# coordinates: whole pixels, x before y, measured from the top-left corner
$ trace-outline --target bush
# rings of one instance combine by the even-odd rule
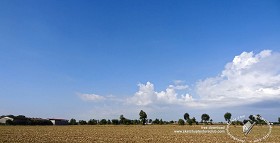
[[[83,120],[79,120],[79,125],[86,125],[87,123],[87,122]]]
[[[183,119],[179,119],[178,122],[179,125],[184,125],[185,123],[185,121]]]
[[[97,120],[93,119],[91,119],[88,121],[88,125],[96,125],[97,124]]]
[[[115,125],[119,125],[120,124],[118,119],[112,119],[112,124]]]
[[[156,118],[153,122],[152,120],[152,124],[159,124],[160,122],[160,120]]]
[[[99,124],[102,125],[106,125],[107,124],[107,120],[105,119],[101,119],[103,120],[100,120]]]
[[[193,124],[193,120],[192,119],[188,119],[187,122],[190,126],[191,125]]]
[[[70,118],[69,124],[72,125],[77,125],[77,124],[76,120],[72,118],[71,120]]]

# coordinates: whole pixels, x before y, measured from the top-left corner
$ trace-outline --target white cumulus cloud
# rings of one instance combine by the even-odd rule
[[[216,107],[231,106],[244,105],[263,101],[280,99],[280,53],[274,53],[269,50],[264,50],[257,54],[250,52],[244,52],[237,56],[235,56],[232,62],[227,63],[221,74],[215,77],[211,77],[198,81],[195,86],[196,99],[187,93],[179,95],[177,91],[189,89],[189,86],[183,84],[184,82],[180,80],[175,80],[174,85],[170,85],[163,91],[158,92],[154,90],[154,85],[148,81],[146,84],[139,84],[139,90],[134,95],[134,96],[127,99],[128,103],[144,106],[154,104],[172,104],[195,107]]]
[[[211,77],[204,80],[199,81],[196,85],[196,91],[199,96],[201,101],[209,102],[207,104],[216,103],[221,103],[220,106],[237,105],[247,104],[252,103],[259,102],[265,100],[274,100],[280,98],[280,57],[279,53],[274,53],[269,50],[265,50],[255,55],[253,52],[244,52],[234,58],[232,62],[226,64],[225,69],[221,73],[221,74],[215,77]]]
[[[138,84],[139,88],[139,91],[135,93],[135,95],[131,98],[128,99],[128,102],[133,103],[137,105],[147,105],[151,104],[155,101],[157,97],[155,92],[154,89],[154,85],[152,83],[148,82],[147,82],[146,86],[145,84]]]
[[[158,92],[154,90],[154,86],[152,83],[148,82],[145,84],[138,84],[139,88],[139,89],[134,95],[134,96],[127,99],[127,102],[133,104],[140,105],[144,106],[152,104],[181,104],[185,102],[188,102],[192,100],[192,97],[188,94],[179,96],[176,90],[183,90],[188,88],[188,86],[186,85],[169,85],[166,89],[165,91],[160,91]]]

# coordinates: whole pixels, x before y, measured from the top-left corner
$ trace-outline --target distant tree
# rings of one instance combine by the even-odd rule
[[[187,122],[190,126],[191,125],[194,123],[196,123],[196,121],[195,117],[191,118],[190,119],[190,115],[187,113],[184,114],[184,119],[186,120],[186,124]]]
[[[266,122],[265,121],[261,119],[261,115],[257,114],[256,116],[254,115],[250,115],[249,118],[251,122],[255,122],[257,124],[266,124]]]
[[[229,123],[231,119],[231,115],[232,117],[231,113],[228,112],[224,114],[224,116],[225,120]]]
[[[160,125],[164,124],[163,120],[161,118],[159,122]]]
[[[6,123],[6,125],[13,125],[13,121],[11,120],[7,120]]]
[[[257,114],[255,117],[256,124],[261,124],[262,125],[267,123],[262,119],[262,118],[260,114]]]
[[[112,119],[112,124],[115,125],[119,125],[119,120],[117,119]]]
[[[190,125],[194,124],[193,123],[197,124],[197,122],[195,118],[195,117],[192,118],[187,120],[186,122]]]
[[[213,120],[211,118],[210,120],[210,124],[212,125],[213,124]]]
[[[122,115],[120,115],[120,124],[124,124],[125,117]]]
[[[147,115],[142,109],[139,114],[141,122],[142,122],[142,125],[145,125],[146,121]]]
[[[163,121],[163,124],[169,124],[169,122],[167,121]]]
[[[76,120],[72,118],[71,120],[70,118],[69,124],[72,125],[77,125],[77,124]]]
[[[101,125],[106,125],[107,124],[107,120],[105,119],[101,119],[99,123]]]
[[[88,121],[88,125],[97,125],[97,120],[93,119],[91,119]]]
[[[128,125],[133,124],[133,120],[127,119],[125,119],[124,122],[125,125]]]
[[[184,118],[186,121],[190,119],[190,118],[188,113],[185,113],[184,116]]]
[[[112,124],[111,120],[108,119],[107,122],[107,124],[110,124],[108,125]]]
[[[37,118],[31,118],[29,119],[30,123],[29,125],[53,125],[53,124],[50,120]]]
[[[201,118],[203,123],[205,123],[209,121],[210,117],[208,114],[202,114]]]
[[[255,117],[253,115],[249,115],[249,119],[254,122],[256,121]]]
[[[148,122],[149,123],[151,124],[152,123],[152,119],[149,119]]]
[[[280,117],[278,117],[278,121],[280,124]]]
[[[21,119],[25,119],[27,118],[23,115],[19,115],[14,118]]]
[[[13,124],[16,125],[31,125],[31,123],[30,118],[27,118],[23,115],[18,115],[17,117],[16,115],[13,121]]]
[[[193,120],[192,119],[188,119],[186,122],[190,125],[194,124],[193,123]]]
[[[155,124],[159,124],[160,120],[159,122],[159,119],[156,118],[152,123]]]
[[[179,119],[178,122],[179,125],[184,125],[185,123],[185,121],[183,119]]]
[[[197,122],[195,117],[193,117],[192,120],[192,122],[196,124],[197,126],[198,124],[198,122]]]
[[[132,124],[136,125],[141,123],[140,122],[140,121],[136,119],[134,120],[132,120]]]
[[[137,122],[137,124],[141,124],[141,121],[140,120],[136,120]]]
[[[231,123],[234,125],[242,125],[244,124],[240,121],[238,120]]]
[[[244,119],[243,122],[243,124],[245,124],[249,121],[251,120],[248,120]]]
[[[79,125],[86,125],[87,123],[87,122],[83,120],[79,120]]]
[[[171,124],[174,124],[174,121],[172,120],[168,122]]]

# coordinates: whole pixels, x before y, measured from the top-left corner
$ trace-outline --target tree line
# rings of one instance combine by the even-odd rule
[[[73,118],[69,120],[68,124],[71,125],[140,125],[153,124],[160,125],[169,124],[173,124],[186,125],[184,124],[193,125],[203,124],[205,125],[209,124],[213,124],[213,121],[208,114],[205,113],[201,115],[201,120],[199,123],[195,117],[190,117],[189,113],[185,113],[183,116],[183,119],[179,119],[178,121],[164,121],[161,119],[157,119],[157,118],[154,120],[146,118],[148,117],[146,113],[142,109],[139,113],[139,119],[136,119],[132,120],[125,117],[123,116],[125,115],[120,115],[119,119],[103,119],[99,120],[93,119],[87,120],[89,121],[81,120],[77,121],[77,120]],[[9,117],[13,119],[14,120],[7,120],[5,124],[8,125],[53,125],[53,124],[50,120],[46,119],[38,118],[32,118],[26,117],[23,115],[13,116],[15,115],[9,115],[5,116],[0,116],[1,118],[4,117]],[[266,122],[260,118],[255,118],[257,117],[261,117],[259,114],[255,116],[251,115],[250,115],[248,120],[244,119],[243,121],[231,121],[231,113],[227,112],[224,116],[225,121],[234,125],[242,125],[247,122],[254,122],[257,124],[266,124]],[[278,123],[273,123],[276,124],[280,124],[280,117],[278,119]]]

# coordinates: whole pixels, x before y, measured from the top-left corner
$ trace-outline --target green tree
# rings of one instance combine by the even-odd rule
[[[7,120],[6,123],[6,125],[13,125],[13,121],[11,120]]]
[[[15,117],[18,119],[25,119],[27,118],[23,115],[19,115]]]
[[[224,116],[225,120],[229,123],[231,119],[231,115],[232,117],[231,113],[228,112],[224,114]]]
[[[178,122],[179,125],[184,125],[185,123],[185,121],[183,119],[179,119]]]
[[[152,123],[155,124],[159,124],[160,120],[159,122],[159,119],[156,118]]]
[[[193,123],[198,124],[195,117],[191,118],[193,119],[188,119],[187,122],[189,125],[192,125]]]
[[[69,124],[72,125],[77,125],[77,124],[76,120],[72,118],[71,120],[70,118]]]
[[[194,116],[192,119],[191,119],[189,114],[187,113],[184,114],[184,119],[186,120],[186,124],[187,122],[190,126],[191,125],[194,123],[196,123],[196,120]]]
[[[79,125],[86,125],[87,123],[87,122],[83,120],[79,120]]]
[[[134,120],[132,120],[132,124],[136,125],[140,123],[140,121],[136,119]]]
[[[148,122],[149,123],[151,124],[152,123],[152,119],[149,119]]]
[[[188,113],[185,113],[184,116],[184,118],[186,121],[190,119],[190,118]]]
[[[124,124],[124,122],[126,118],[122,115],[120,115],[120,124]]]
[[[278,121],[280,124],[280,117],[278,117]]]
[[[142,125],[145,125],[146,121],[147,115],[142,109],[139,114],[141,122],[142,122]]]
[[[161,118],[159,122],[160,125],[164,124],[163,120]]]
[[[99,123],[101,125],[106,125],[107,124],[107,120],[105,119],[101,119]]]
[[[210,117],[208,114],[202,114],[201,118],[203,123],[205,123],[209,121]]]
[[[133,124],[132,120],[128,119],[125,119],[123,123],[123,124],[128,125]]]
[[[110,124],[108,125],[112,124],[111,120],[108,119],[107,122],[107,124]]]
[[[93,119],[91,119],[88,121],[88,125],[97,125],[97,120]]]
[[[193,120],[192,119],[188,119],[187,122],[190,126],[191,125],[193,124]]]
[[[255,117],[256,124],[265,124],[267,123],[263,120],[262,119],[261,115],[259,114],[258,113]]]
[[[112,119],[112,124],[114,125],[118,125],[119,124],[119,120],[117,119]]]
[[[213,125],[213,121],[214,120],[210,119],[210,124]]]
[[[196,124],[197,126],[198,124],[198,122],[197,122],[195,117],[193,117],[192,120],[192,122]]]

